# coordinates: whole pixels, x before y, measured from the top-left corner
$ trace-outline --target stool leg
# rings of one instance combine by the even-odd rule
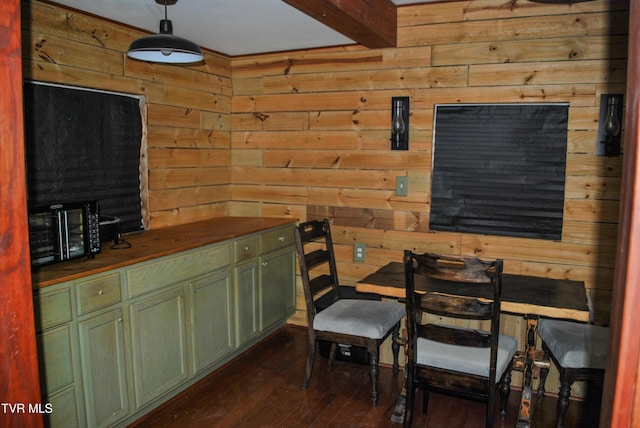
[[[398,374],[399,368],[398,358],[399,354],[400,347],[399,336],[400,322],[394,328],[392,332],[392,341],[393,365],[393,372],[394,376]]]
[[[331,342],[331,344],[328,362],[329,366],[333,366],[333,362],[334,363],[337,350],[337,343],[335,342]]]
[[[549,367],[545,366],[541,366],[540,369],[539,382],[538,386],[537,395],[538,400],[542,400],[544,398],[545,390],[545,384],[549,371]],[[549,352],[547,347],[543,341],[542,346],[544,353],[543,358],[544,362],[549,360]]]
[[[510,387],[512,375],[512,362],[511,362],[505,372],[501,381],[500,386],[500,413],[502,416],[506,415],[506,409],[510,392]]]
[[[310,330],[307,337],[307,359],[305,373],[305,377],[303,383],[302,389],[306,390],[309,384],[314,364],[315,357],[316,341],[315,336],[311,330]]]
[[[564,416],[568,407],[571,388],[572,385],[575,380],[576,370],[570,369],[560,369],[560,380],[561,384],[559,394],[557,408],[557,419],[556,428],[562,428],[563,424]]]
[[[379,361],[379,356],[377,352],[369,352],[370,360],[370,374],[372,390],[371,397],[372,403],[374,407],[377,405],[378,394],[377,389],[378,367]]]
[[[416,387],[413,383],[413,368],[411,367],[405,366],[405,370],[410,370],[406,379],[406,404],[403,422],[403,427],[406,428],[412,427],[414,406],[415,398]],[[427,394],[426,389],[423,394]]]
[[[429,401],[430,393],[429,395],[429,390],[425,387],[426,388],[421,388],[422,394],[423,392],[422,412],[426,415],[428,409]]]

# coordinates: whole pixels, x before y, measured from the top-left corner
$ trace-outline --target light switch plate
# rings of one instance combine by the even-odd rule
[[[363,243],[355,243],[354,248],[354,261],[357,262],[364,262],[366,257],[366,245]]]
[[[396,179],[396,196],[407,196],[408,194],[408,177],[406,176],[397,176]]]

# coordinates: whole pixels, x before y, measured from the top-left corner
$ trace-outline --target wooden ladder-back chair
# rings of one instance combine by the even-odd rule
[[[337,344],[342,344],[365,348],[369,355],[371,390],[371,401],[375,407],[378,398],[377,385],[379,357],[379,349],[382,342],[391,334],[393,338],[392,346],[394,362],[393,366],[394,374],[398,373],[398,355],[400,346],[398,340],[400,322],[406,313],[404,307],[401,303],[377,300],[340,299],[339,284],[329,222],[325,221],[309,221],[301,224],[294,229],[298,257],[305,296],[308,319],[308,352],[303,390],[309,385],[319,339],[331,342],[329,364],[333,365]],[[327,293],[332,293],[333,303],[320,311],[316,302]]]
[[[421,387],[424,392],[423,411],[427,412],[429,391],[447,394],[486,402],[486,428],[492,427],[496,390],[500,390],[501,402],[500,411],[504,415],[510,390],[512,360],[517,348],[517,341],[513,337],[499,334],[501,290],[503,264],[502,260],[484,261],[474,257],[452,257],[426,253],[419,255],[407,250],[404,255],[407,295],[406,303],[408,336],[407,397],[404,426],[411,427],[416,387]],[[447,322],[454,323],[454,319],[471,320],[486,320],[491,323],[488,331],[443,324]],[[445,317],[442,324],[434,324],[423,320],[423,314],[432,314],[438,317]]]

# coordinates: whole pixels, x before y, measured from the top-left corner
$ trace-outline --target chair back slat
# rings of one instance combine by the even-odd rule
[[[414,255],[417,262],[416,273],[426,275],[430,277],[444,280],[477,283],[491,283],[495,272],[494,262],[484,261],[475,257],[453,257],[426,253],[421,255]]]
[[[326,234],[326,227],[325,222],[321,221],[308,221],[310,222],[301,223],[297,228],[301,238],[302,242],[309,242],[323,238]]]
[[[330,253],[326,250],[322,249],[318,249],[306,254],[305,253],[305,258],[306,266],[309,271],[323,264],[330,262]]]
[[[466,319],[486,320],[491,318],[495,312],[494,307],[494,301],[479,297],[444,294],[436,292],[428,292],[423,295],[419,295],[418,305],[424,311],[441,316],[449,316]]]
[[[417,330],[418,336],[430,340],[448,344],[463,346],[483,348],[487,348],[491,346],[492,340],[491,335],[485,332],[477,330],[454,328],[434,324],[418,325]]]
[[[315,297],[324,291],[335,286],[335,280],[331,275],[323,274],[314,278],[309,281],[310,294]]]

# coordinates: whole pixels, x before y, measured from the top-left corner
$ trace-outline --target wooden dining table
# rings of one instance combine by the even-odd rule
[[[532,384],[534,379],[538,377],[540,367],[549,364],[548,360],[543,360],[540,351],[536,349],[537,321],[541,317],[565,319],[584,322],[589,321],[590,314],[585,285],[582,281],[568,280],[509,274],[503,274],[502,283],[501,312],[523,316],[527,322],[525,342],[526,349],[518,353],[514,367],[524,372],[522,396],[516,428],[526,428],[530,426],[532,408]],[[404,264],[400,262],[391,262],[356,283],[356,291],[374,293],[387,297],[402,299],[406,297]],[[465,294],[465,284],[449,281],[439,280],[420,276],[415,278],[415,291],[436,291],[455,294]],[[393,414],[404,413],[404,401],[401,396]]]

